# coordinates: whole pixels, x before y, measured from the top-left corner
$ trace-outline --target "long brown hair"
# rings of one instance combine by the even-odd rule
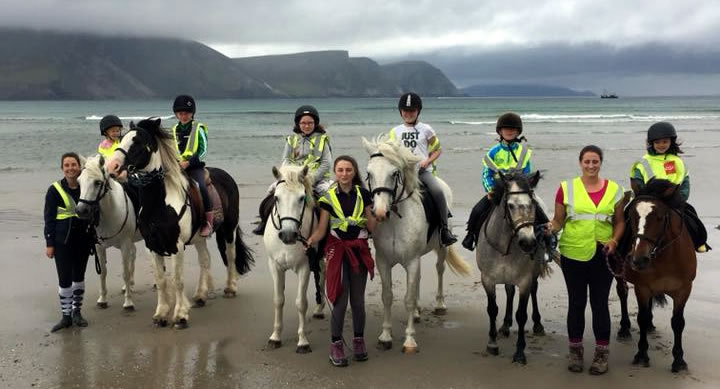
[[[348,155],[342,155],[337,157],[334,161],[333,168],[334,173],[336,165],[340,161],[345,161],[350,162],[353,167],[355,174],[352,181],[353,186],[357,185],[364,189],[364,185],[360,177],[360,171],[358,167],[357,161],[352,157]]]

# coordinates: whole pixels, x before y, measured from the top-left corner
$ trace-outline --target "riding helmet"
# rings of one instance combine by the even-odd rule
[[[294,120],[295,124],[299,126],[299,122],[303,116],[310,116],[314,119],[316,129],[320,122],[320,121],[318,112],[316,108],[310,105],[304,105],[299,107],[296,111]]]
[[[105,131],[109,128],[116,126],[123,127],[123,124],[121,120],[115,115],[106,115],[100,120],[99,125],[101,135],[105,135]]]
[[[422,110],[422,101],[421,97],[417,94],[412,92],[409,92],[402,95],[399,100],[398,104],[398,108],[400,111],[405,110],[418,110],[418,112]]]
[[[518,130],[518,135],[522,134],[523,126],[521,118],[518,114],[511,112],[507,112],[500,116],[497,121],[496,126],[496,132],[499,133],[501,128],[514,128]]]
[[[665,138],[676,139],[677,135],[676,131],[674,127],[671,123],[667,122],[657,122],[650,126],[647,133],[647,141],[650,143],[656,140]]]
[[[195,101],[192,96],[186,95],[180,95],[175,98],[173,105],[173,113],[180,112],[189,112],[195,115],[196,109],[196,105]]]

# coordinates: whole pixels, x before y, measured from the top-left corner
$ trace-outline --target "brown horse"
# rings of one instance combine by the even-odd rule
[[[691,292],[692,284],[696,274],[696,257],[693,243],[683,219],[682,211],[677,210],[683,208],[676,185],[664,180],[650,180],[626,208],[629,219],[628,227],[632,236],[632,246],[627,258],[630,266],[626,269],[625,278],[633,284],[639,309],[637,319],[640,330],[640,339],[638,343],[638,350],[632,363],[648,367],[649,363],[647,334],[651,318],[651,305],[653,298],[662,305],[665,295],[669,295],[673,300],[673,312],[671,323],[674,336],[672,372],[687,370],[687,363],[683,360],[682,333],[685,326],[684,309]]]

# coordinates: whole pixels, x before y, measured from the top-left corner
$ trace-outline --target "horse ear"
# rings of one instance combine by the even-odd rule
[[[309,166],[308,165],[304,165],[304,167],[302,171],[302,176],[303,178],[307,176],[309,170]]]
[[[153,125],[157,127],[155,128],[160,128],[161,126],[161,118],[159,117],[154,117],[152,121]]]
[[[273,166],[272,169],[273,176],[277,179],[275,180],[281,180],[281,176],[279,170],[278,171],[277,167]]]
[[[541,177],[540,171],[536,171],[535,173],[531,175],[530,180],[530,184],[531,188],[535,188],[537,185]]]
[[[362,137],[362,142],[364,147],[368,153],[369,154],[371,155],[375,153],[376,151],[375,147],[364,137]]]
[[[87,161],[86,157],[85,157],[82,155],[78,155],[80,160],[80,168],[83,169],[84,169],[85,166]]]
[[[136,127],[136,125],[134,121],[130,121],[129,125],[129,129],[132,130],[134,130]]]

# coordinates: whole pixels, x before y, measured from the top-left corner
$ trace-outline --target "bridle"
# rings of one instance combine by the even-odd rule
[[[302,236],[302,228],[304,217],[305,211],[307,207],[307,200],[305,200],[300,215],[299,219],[291,216],[285,216],[281,217],[278,210],[276,204],[273,208],[270,217],[273,226],[277,231],[281,231],[282,221],[288,220],[296,223],[298,231],[298,240],[303,243],[307,242],[306,238]],[[312,232],[314,224],[314,216],[311,220],[310,232]],[[280,180],[276,182],[276,186],[287,182],[284,180]]]
[[[531,217],[523,217],[516,219],[512,219],[507,202],[507,197],[511,195],[518,195],[527,194],[532,198],[534,192],[531,188],[530,190],[510,191],[504,191],[501,201],[503,208],[504,214],[503,218],[512,230],[512,234],[506,246],[504,251],[499,249],[496,244],[489,239],[487,240],[488,244],[501,254],[506,255],[510,252],[510,247],[514,239],[517,235],[520,229],[529,226],[533,226],[535,223],[535,217],[534,212]],[[484,224],[484,233],[487,239],[487,230],[489,224],[486,220]],[[527,254],[532,258],[535,252]]]
[[[651,260],[655,259],[658,254],[673,244],[682,235],[679,233],[667,242],[665,236],[667,231],[670,226],[671,218],[671,212],[677,212],[670,207],[666,207],[668,208],[663,216],[662,228],[654,239],[646,234],[633,234],[632,241],[639,239],[648,242],[652,247],[648,255],[649,259]],[[652,196],[637,196],[628,207],[628,208],[640,200],[647,200],[658,201],[660,200]],[[684,219],[681,214],[681,223],[684,224]],[[682,224],[681,226],[681,232],[682,230]]]
[[[384,193],[388,193],[391,198],[390,210],[401,218],[403,217],[398,211],[398,204],[410,198],[414,192],[410,191],[405,197],[402,197],[403,192],[405,192],[405,180],[403,175],[400,171],[396,171],[393,175],[393,180],[394,184],[392,188],[380,186],[380,187],[373,188],[370,181],[370,177],[369,172],[366,179],[371,196],[373,197],[377,194]],[[383,153],[378,153],[371,154],[370,159],[377,157],[384,157]],[[399,193],[397,189],[402,187]]]

